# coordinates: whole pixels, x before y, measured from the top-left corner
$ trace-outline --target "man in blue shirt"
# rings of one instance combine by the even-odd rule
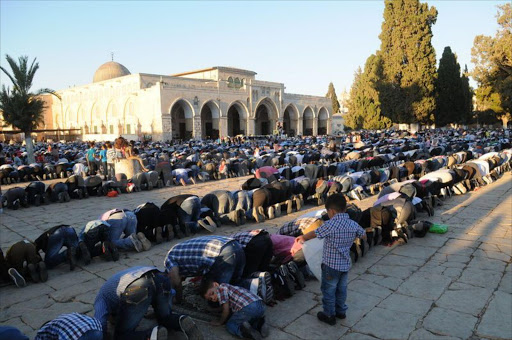
[[[147,340],[148,338],[162,340],[167,339],[167,330],[171,329],[184,332],[189,339],[203,339],[202,334],[189,316],[172,313],[171,308],[173,292],[170,281],[167,276],[155,267],[133,267],[117,273],[107,280],[101,288],[94,302],[94,316],[102,324],[104,336],[107,334],[107,320],[110,315],[115,322],[114,338],[118,340]],[[147,311],[151,304],[155,312],[158,324],[156,328],[140,331],[135,331]]]
[[[333,325],[336,323],[336,318],[345,319],[347,307],[345,303],[347,295],[348,273],[351,267],[350,249],[356,237],[366,239],[366,235],[364,229],[357,223],[349,219],[349,215],[345,213],[347,203],[345,197],[341,194],[335,194],[328,197],[325,206],[330,219],[315,230],[296,238],[296,241],[302,243],[308,240],[316,237],[325,239],[322,257],[322,280],[321,284],[323,311],[318,312],[317,316],[320,321]]]
[[[89,316],[76,313],[69,314],[63,314],[43,325],[36,335],[35,340],[52,340],[56,339],[77,340],[102,340],[103,336],[102,327],[99,321]]]

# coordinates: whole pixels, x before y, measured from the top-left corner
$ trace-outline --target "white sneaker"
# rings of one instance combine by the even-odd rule
[[[137,237],[136,234],[131,234],[129,237],[129,238],[134,246],[135,250],[138,252],[142,252],[144,250],[143,246],[141,242]]]
[[[273,206],[269,206],[267,212],[269,220],[270,219],[274,219],[275,217],[275,210]]]

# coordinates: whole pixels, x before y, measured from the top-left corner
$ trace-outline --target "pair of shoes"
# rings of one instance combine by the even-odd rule
[[[281,208],[281,204],[278,203],[274,205],[275,218],[276,217],[280,217],[282,213]]]
[[[260,207],[253,208],[253,216],[257,223],[261,223],[265,221],[265,217],[264,210],[262,206],[258,206]]]
[[[155,230],[155,235],[156,243],[159,244],[163,242],[162,229],[162,227],[157,227]]]
[[[10,277],[11,277],[15,284],[18,288],[21,288],[26,286],[26,282],[22,275],[14,268],[9,268],[8,273]]]
[[[77,251],[75,247],[71,247],[67,249],[67,259],[69,263],[70,269],[70,271],[73,271],[75,269],[76,265],[76,256]]]
[[[305,280],[304,276],[300,270],[299,269],[297,265],[294,261],[291,261],[287,263],[287,265],[289,272],[293,277],[295,281],[296,285],[296,289],[302,290],[306,285],[305,284]]]
[[[275,210],[273,206],[271,206],[267,208],[267,215],[270,220],[275,218]]]
[[[151,243],[146,237],[144,233],[140,232],[136,234],[137,237],[141,243],[143,247],[143,250],[146,251],[150,249],[151,249]]]
[[[212,233],[216,231],[217,227],[213,220],[209,216],[204,219],[198,220],[198,224],[203,228]]]
[[[321,321],[330,325],[335,325],[336,323],[336,321],[335,316],[328,316],[322,311],[321,311],[317,313],[317,318]]]
[[[274,300],[274,293],[272,283],[272,278],[270,273],[268,272],[259,272],[258,275],[258,280],[257,295],[260,296],[265,304],[269,304],[273,302]]]
[[[203,339],[203,335],[199,329],[190,316],[182,315],[179,320],[180,327],[182,331],[185,335],[187,339],[192,340],[201,340]]]
[[[46,282],[48,279],[48,274],[45,263],[41,261],[41,262],[38,263],[38,267],[39,277],[41,281],[42,282]]]
[[[138,238],[136,234],[135,233],[130,235],[128,237],[132,243],[134,247],[134,248],[137,252],[141,252],[144,250],[143,246],[141,242]]]
[[[262,335],[255,329],[251,326],[249,322],[245,321],[246,322],[243,322],[240,328],[243,337],[249,339],[258,340],[262,339]]]
[[[87,247],[85,243],[82,240],[79,244],[80,253],[81,257],[84,262],[85,266],[86,265],[90,264],[91,260],[90,252],[89,252]]]
[[[155,327],[154,327],[151,333],[149,340],[167,340],[168,338],[168,332],[166,328],[162,326],[157,326]]]
[[[169,225],[164,226],[166,229],[167,236],[167,240],[170,241],[175,237],[173,226],[169,224]]]

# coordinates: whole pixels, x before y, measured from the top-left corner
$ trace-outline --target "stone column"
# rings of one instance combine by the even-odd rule
[[[226,117],[221,117],[219,120],[219,131],[220,137],[226,137],[228,134],[228,121]]]
[[[318,116],[317,118],[313,118],[313,136],[317,136],[318,134]]]
[[[332,133],[332,118],[328,118],[327,121],[327,135],[331,135]]]
[[[248,118],[247,123],[247,131],[246,135],[254,135],[255,133],[255,119],[253,118]]]
[[[196,139],[201,139],[202,135],[201,118],[198,116],[194,117],[193,118],[193,138]]]
[[[304,120],[303,118],[299,118],[298,121],[297,131],[296,134],[299,135],[303,135],[304,133],[304,129],[303,124]]]

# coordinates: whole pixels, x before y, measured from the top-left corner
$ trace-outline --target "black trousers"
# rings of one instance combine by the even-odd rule
[[[244,250],[246,257],[246,264],[244,268],[243,277],[248,277],[253,273],[259,271],[268,271],[270,262],[272,258],[273,252],[273,245],[270,236],[267,231],[261,231],[258,235],[254,236],[251,240],[247,245]]]

